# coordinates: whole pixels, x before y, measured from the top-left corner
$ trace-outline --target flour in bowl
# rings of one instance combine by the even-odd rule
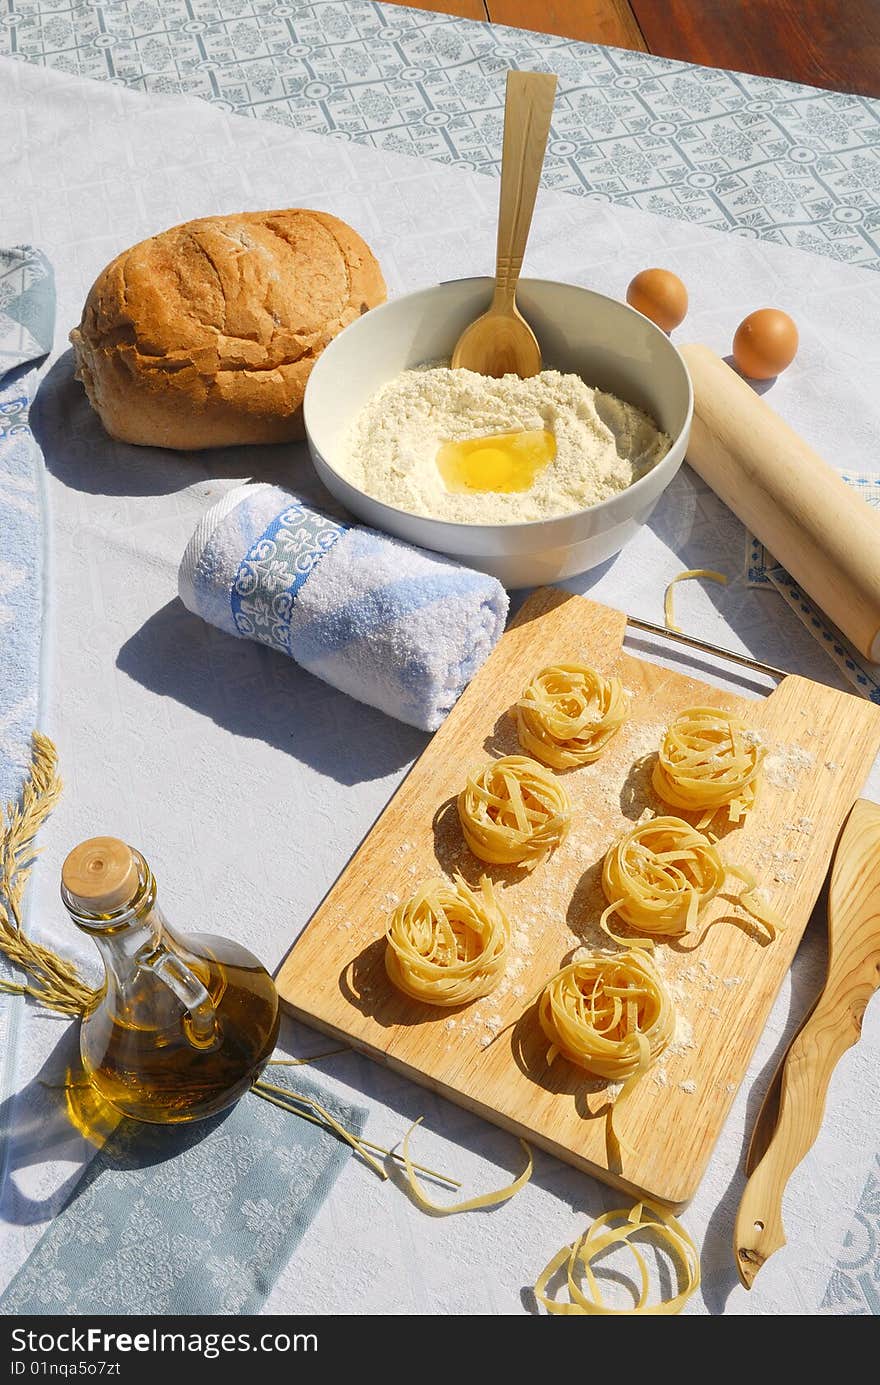
[[[414,514],[460,523],[499,524],[545,519],[578,511],[620,492],[651,469],[668,451],[672,442],[641,409],[588,386],[579,376],[547,369],[529,380],[510,375],[496,380],[467,370],[430,365],[402,372],[379,389],[356,416],[345,437],[336,466],[343,476],[371,497]],[[449,491],[436,461],[442,444],[543,429],[555,438],[555,457],[539,470],[526,490],[507,491],[483,489]]]

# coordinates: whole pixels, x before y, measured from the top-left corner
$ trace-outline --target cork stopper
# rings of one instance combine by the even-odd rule
[[[134,898],[139,886],[139,876],[136,860],[130,847],[119,839],[108,837],[95,837],[82,842],[69,853],[62,866],[62,883],[73,903],[88,913],[108,914],[126,905]]]

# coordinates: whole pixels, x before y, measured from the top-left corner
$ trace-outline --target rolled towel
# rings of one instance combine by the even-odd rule
[[[290,492],[264,483],[235,487],[208,511],[188,544],[179,569],[179,595],[188,609],[233,636],[258,641],[284,654],[328,684],[404,722],[426,730],[436,730],[491,651],[504,628],[508,610],[508,594],[494,578],[366,528],[347,526],[313,509]]]

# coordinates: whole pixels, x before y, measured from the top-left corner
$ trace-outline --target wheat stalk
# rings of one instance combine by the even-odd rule
[[[0,951],[29,978],[23,984],[0,979],[0,989],[6,992],[29,995],[47,1007],[71,1016],[80,1015],[93,1000],[95,992],[82,981],[74,965],[26,936],[22,926],[23,898],[38,851],[34,844],[38,830],[59,801],[63,786],[57,768],[57,750],[50,739],[35,730],[32,736],[32,753],[30,770],[23,787],[19,804],[7,803],[5,815],[0,806]]]

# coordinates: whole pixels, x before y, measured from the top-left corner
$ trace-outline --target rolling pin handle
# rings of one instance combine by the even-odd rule
[[[690,374],[694,395],[694,411],[687,452],[688,463],[867,658],[880,662],[880,516],[729,365],[707,347],[693,343],[679,348]]]

